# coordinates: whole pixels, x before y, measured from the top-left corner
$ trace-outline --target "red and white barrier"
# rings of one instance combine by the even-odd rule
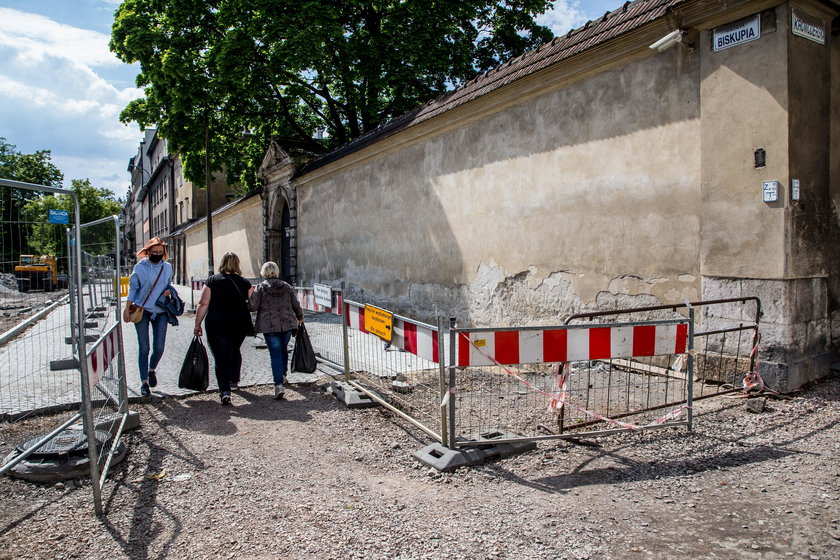
[[[484,366],[502,364],[506,365],[590,360],[686,353],[688,325],[684,323],[679,324],[600,327],[572,326],[560,329],[483,331],[462,333],[458,336],[458,366]]]
[[[90,381],[90,386],[93,387],[97,384],[102,375],[108,368],[110,363],[118,352],[119,344],[117,329],[121,326],[117,323],[110,331],[97,341],[87,354],[87,364],[88,374]]]
[[[202,290],[205,283],[204,281],[198,280],[192,280],[191,283],[192,286],[192,290],[197,291],[198,291]]]
[[[311,288],[295,287],[295,294],[302,308],[302,309],[310,311],[332,313],[337,315],[341,315],[343,300],[342,293],[338,292],[336,295],[336,307],[328,307],[315,303],[315,299],[314,290]]]
[[[438,331],[427,326],[394,316],[391,345],[431,362],[438,363],[439,343],[439,335]],[[350,303],[346,303],[347,327],[365,333],[370,332],[365,329],[365,307]]]

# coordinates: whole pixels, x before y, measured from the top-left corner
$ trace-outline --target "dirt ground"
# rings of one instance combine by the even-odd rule
[[[234,407],[220,407],[215,393],[137,405],[143,425],[128,436],[129,453],[104,486],[106,514],[98,518],[93,514],[90,484],[85,479],[50,485],[0,477],[0,558],[291,558],[295,559],[394,558],[402,559],[671,558],[839,558],[840,546],[840,376],[836,373],[785,400],[769,399],[764,413],[748,413],[744,401],[722,397],[696,402],[695,432],[674,428],[598,438],[586,444],[542,441],[535,451],[446,475],[427,468],[412,457],[429,439],[410,424],[382,409],[349,410],[321,389],[323,384],[292,387],[285,402],[272,400],[269,387],[246,388],[234,395]],[[0,425],[0,453],[4,456],[27,435],[58,424],[55,416]]]

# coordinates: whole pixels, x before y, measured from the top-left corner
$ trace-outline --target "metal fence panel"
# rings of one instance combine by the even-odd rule
[[[522,328],[451,329],[452,343],[456,350],[451,366],[449,395],[451,432],[456,446],[476,445],[490,433],[505,434],[494,439],[495,443],[562,437],[572,429],[576,436],[610,431],[680,425],[690,425],[692,376],[668,369],[678,356],[689,355],[691,322],[684,320],[650,322]],[[689,360],[687,371],[693,366]]]

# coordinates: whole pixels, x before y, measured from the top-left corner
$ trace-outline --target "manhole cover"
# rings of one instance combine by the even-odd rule
[[[58,459],[62,458],[86,456],[88,452],[87,436],[80,430],[67,429],[57,435],[29,456],[32,460],[43,459]],[[19,444],[16,448],[19,453],[23,453],[35,445],[44,435],[37,436]],[[95,435],[98,447],[100,447],[112,437],[109,431],[96,430]]]

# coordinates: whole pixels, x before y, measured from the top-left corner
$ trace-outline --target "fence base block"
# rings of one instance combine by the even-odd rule
[[[369,396],[346,383],[340,382],[333,382],[327,386],[326,391],[334,395],[338,400],[343,402],[349,408],[363,408],[372,407],[378,405]]]
[[[437,442],[427,446],[420,450],[414,453],[413,457],[424,465],[435,469],[441,472],[450,472],[455,470],[460,467],[469,467],[483,464],[487,458],[484,451],[476,448],[470,449],[450,449]]]
[[[479,465],[491,459],[500,459],[536,449],[536,443],[532,441],[493,444],[493,440],[499,440],[520,437],[514,434],[498,430],[493,430],[466,438],[459,438],[459,442],[482,442],[480,445],[450,449],[437,442],[425,447],[414,454],[415,459],[427,466],[434,468],[442,472],[449,472],[463,466],[469,467]]]

